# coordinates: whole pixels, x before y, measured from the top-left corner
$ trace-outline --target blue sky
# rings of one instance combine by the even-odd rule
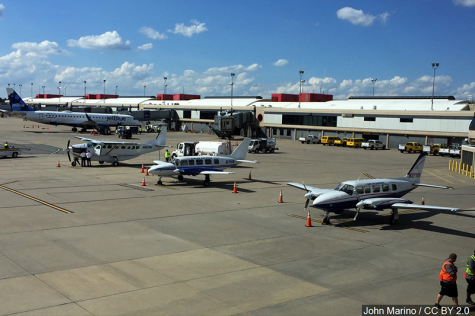
[[[475,16],[475,0],[406,0],[326,1],[304,0],[295,1],[245,0],[237,2],[212,0],[140,1],[52,1],[0,0],[0,81],[3,86],[22,84],[22,97],[41,92],[57,93],[60,80],[63,94],[66,86],[66,95],[84,95],[84,80],[89,93],[102,93],[106,82],[106,93],[115,93],[116,85],[120,95],[144,95],[149,96],[164,93],[164,77],[167,77],[167,93],[184,93],[206,96],[230,96],[231,73],[235,73],[234,95],[259,95],[267,99],[274,93],[299,93],[299,70],[303,70],[303,92],[323,92],[333,94],[335,99],[345,99],[349,96],[372,95],[373,84],[371,79],[376,79],[374,95],[431,95],[434,72],[430,63],[439,62],[441,66],[436,70],[435,95],[451,95],[463,100],[475,94],[475,64],[472,26]]]

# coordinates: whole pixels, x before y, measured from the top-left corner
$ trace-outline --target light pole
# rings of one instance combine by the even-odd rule
[[[116,85],[116,87],[115,94],[118,95],[118,85]]]
[[[43,84],[42,88],[43,90],[43,96],[45,93],[45,86]]]
[[[144,89],[144,97],[146,93],[146,91],[145,93],[146,89],[146,85],[143,85]]]
[[[233,92],[234,80],[233,82],[235,74],[236,73],[231,73],[232,82],[231,83],[231,114],[232,114],[233,98]]]
[[[64,87],[64,92],[65,94],[63,95],[67,96],[67,86]]]
[[[104,84],[104,95],[103,93],[104,97],[104,104],[105,102],[105,87],[106,81],[104,78],[103,82]]]
[[[300,70],[299,72],[300,76],[299,87],[299,93],[298,100],[299,98],[299,103],[298,107],[300,108],[301,97],[300,96],[302,92],[302,82],[305,82],[303,81],[302,80],[302,76],[304,73],[304,71]]]
[[[32,98],[33,84],[34,83],[31,83],[31,87],[30,91],[31,97]]]
[[[377,80],[378,79],[371,79],[373,86],[373,98],[374,96],[374,86]]]
[[[20,98],[21,96],[21,92],[22,84],[19,84],[20,90]]]
[[[432,63],[432,67],[434,71],[433,84],[432,98],[431,103],[431,110],[433,110],[433,101],[434,97],[435,83],[435,72],[438,67],[439,67],[439,63]]]
[[[86,93],[86,81],[84,81],[84,97],[85,99],[87,94]]]

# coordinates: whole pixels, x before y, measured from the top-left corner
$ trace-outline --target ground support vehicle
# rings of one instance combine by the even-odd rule
[[[322,136],[321,141],[322,144],[324,145],[328,144],[329,146],[333,144],[334,144],[335,141],[340,139],[339,137],[335,136]]]
[[[368,148],[372,150],[377,149],[382,149],[382,150],[386,149],[386,145],[380,141],[378,140],[368,140],[367,142],[363,142],[360,146],[366,150]]]
[[[452,144],[454,145],[449,151],[449,156],[454,158],[456,157],[460,157],[461,155],[461,149],[460,144]]]
[[[362,138],[351,138],[347,140],[347,147],[352,147],[357,148],[361,147],[362,143],[366,141]]]
[[[313,135],[308,135],[305,137],[300,137],[299,140],[302,144],[306,143],[309,144],[311,143],[316,144],[320,142],[319,138],[317,136]]]
[[[21,153],[22,148],[17,148],[11,147],[13,148],[8,148],[0,149],[0,157],[10,157],[17,158]]]
[[[278,148],[276,148],[276,142],[275,138],[270,139],[264,138],[260,138],[262,139],[252,139],[248,147],[248,151],[249,153],[254,152],[252,153],[264,152],[268,152],[272,153],[276,150],[278,150]]]
[[[423,152],[427,152],[428,154],[437,155],[438,155],[441,150],[447,148],[447,145],[445,144],[434,144],[430,145],[424,145],[423,148]]]
[[[126,129],[121,131],[120,131],[118,135],[119,138],[126,139],[131,139],[132,137],[132,131],[130,129]]]
[[[172,158],[179,157],[187,156],[206,155],[218,155],[223,156],[232,154],[232,145],[228,142],[219,142],[201,141],[199,142],[182,142],[177,145],[177,149],[173,151],[171,156]]]
[[[344,139],[338,139],[334,141],[334,145],[339,147],[340,146],[346,147],[347,145],[347,141],[351,138],[347,137],[342,138]]]
[[[422,152],[423,148],[423,147],[420,143],[416,142],[407,142],[407,143],[399,145],[398,150],[402,153],[404,153],[406,150],[408,153],[417,152]]]

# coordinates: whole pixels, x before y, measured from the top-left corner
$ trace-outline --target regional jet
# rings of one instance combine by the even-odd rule
[[[140,121],[136,120],[132,115],[104,114],[89,113],[91,114],[77,112],[65,111],[36,111],[27,105],[15,91],[13,88],[7,88],[7,93],[12,112],[19,112],[25,115],[25,119],[43,124],[58,125],[63,125],[72,126],[72,131],[76,131],[79,126],[82,132],[86,131],[86,129],[95,129],[100,130],[99,126],[102,124],[113,126],[125,125],[132,126],[138,126],[142,125]]]
[[[304,197],[306,198],[305,208],[307,208],[310,200],[312,200],[312,207],[324,210],[325,214],[323,224],[330,224],[329,212],[340,213],[345,209],[352,208],[356,208],[356,214],[354,218],[355,221],[361,209],[382,210],[387,209],[391,209],[391,213],[389,221],[391,225],[397,224],[398,216],[398,209],[405,209],[437,210],[448,211],[459,211],[459,208],[444,207],[412,204],[413,202],[402,197],[419,186],[447,189],[452,189],[451,187],[422,184],[420,181],[427,153],[423,151],[405,177],[399,178],[354,180],[342,182],[334,189],[321,189],[298,183],[287,183],[287,184],[307,191]]]
[[[91,161],[98,161],[101,165],[105,162],[112,163],[113,166],[118,166],[120,161],[128,160],[153,151],[160,150],[165,147],[167,129],[167,125],[163,125],[156,139],[142,143],[122,142],[100,141],[89,138],[77,136],[75,137],[88,142],[83,144],[70,145],[69,140],[67,147],[63,151],[67,153],[72,166],[76,166],[81,153],[89,151],[92,154]],[[73,160],[71,160],[70,152],[73,156]]]
[[[248,146],[251,140],[246,137],[230,156],[203,156],[181,157],[176,157],[169,162],[158,161],[154,161],[157,165],[152,166],[149,170],[150,174],[160,176],[156,184],[162,185],[162,177],[169,177],[178,178],[181,182],[184,178],[184,176],[191,176],[204,175],[205,179],[203,183],[207,187],[210,183],[210,175],[215,175],[234,174],[234,172],[225,172],[224,169],[234,167],[238,164],[243,162],[252,163],[257,163],[257,161],[252,161],[244,160],[246,156]]]

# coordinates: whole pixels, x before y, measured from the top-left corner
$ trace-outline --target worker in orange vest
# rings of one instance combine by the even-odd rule
[[[440,280],[441,290],[437,296],[436,302],[435,306],[440,308],[440,304],[439,304],[444,295],[451,297],[454,303],[457,307],[459,306],[458,301],[458,293],[456,281],[457,279],[457,268],[454,264],[458,256],[454,253],[451,253],[445,261],[442,266],[440,273]]]

